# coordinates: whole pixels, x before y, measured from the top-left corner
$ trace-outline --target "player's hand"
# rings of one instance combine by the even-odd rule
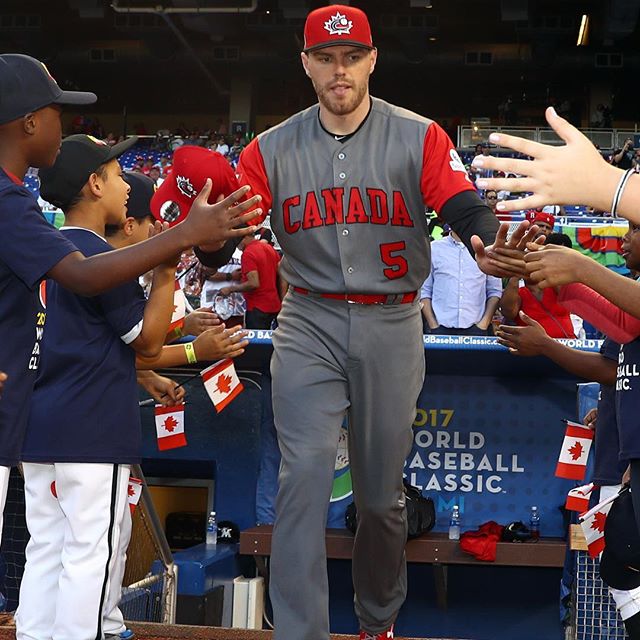
[[[237,269],[231,272],[231,280],[235,282],[240,282],[242,277],[242,273],[241,269]]]
[[[522,356],[535,356],[543,354],[545,351],[550,339],[541,325],[536,321],[528,316],[524,312],[520,311],[519,316],[528,326],[518,326],[500,325],[495,333],[498,343],[508,348],[512,354]]]
[[[563,246],[553,245],[547,245],[536,251],[529,251],[525,257],[527,277],[542,288],[555,287],[581,281],[582,276],[586,274],[591,266],[591,259],[578,251]]]
[[[522,176],[514,178],[481,178],[476,181],[478,189],[506,190],[512,192],[532,192],[532,196],[499,202],[496,209],[502,212],[539,208],[546,205],[562,205],[587,204],[608,211],[620,172],[607,163],[589,140],[566,120],[557,115],[553,107],[548,107],[545,114],[548,123],[566,144],[562,146],[543,144],[500,133],[492,133],[489,138],[492,143],[509,148],[533,159],[529,160],[513,158],[499,158],[488,156],[476,156],[472,163],[476,168],[489,169]]]
[[[8,378],[7,374],[3,372],[0,372],[0,395],[2,394],[4,383]]]
[[[244,330],[240,330],[236,327],[227,328],[222,324],[205,331],[196,338],[193,343],[196,354],[199,361],[213,361],[225,358],[234,358],[242,354],[248,344],[246,337],[248,332]]]
[[[208,200],[212,186],[211,180],[207,179],[205,185],[198,195],[191,208],[188,216],[181,224],[177,225],[186,235],[187,242],[192,246],[198,246],[207,251],[220,249],[226,240],[255,234],[257,226],[243,226],[261,214],[262,210],[258,206],[262,196],[256,195],[243,202],[239,202],[249,190],[249,186],[244,186],[225,198],[213,204],[209,204]]]
[[[524,258],[526,245],[534,240],[539,230],[537,226],[530,225],[528,221],[523,221],[518,225],[507,242],[507,236],[509,229],[509,223],[502,223],[499,228],[494,243],[486,247],[478,235],[474,235],[471,239],[471,243],[474,250],[478,266],[485,274],[501,277],[523,276],[526,272]]]
[[[223,287],[218,291],[219,295],[226,297],[230,295],[233,292],[231,288],[231,287],[226,286],[228,287]]]
[[[186,395],[185,391],[183,387],[179,387],[175,381],[169,378],[155,374],[152,376],[146,377],[141,381],[145,389],[154,399],[157,403],[166,406],[172,406],[183,401]]]
[[[188,314],[185,318],[183,331],[184,335],[189,335],[198,336],[206,330],[221,324],[221,321],[217,314],[210,307],[201,307]]]
[[[597,421],[598,409],[593,407],[584,417],[583,424],[590,429],[595,430]]]

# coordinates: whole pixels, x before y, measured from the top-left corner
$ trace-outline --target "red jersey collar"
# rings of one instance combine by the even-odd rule
[[[11,180],[13,182],[16,184],[23,186],[23,180],[20,179],[8,170],[6,168],[2,167],[2,169]]]

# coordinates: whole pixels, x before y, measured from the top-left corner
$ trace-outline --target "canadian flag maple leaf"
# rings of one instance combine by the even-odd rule
[[[179,425],[173,416],[168,416],[165,420],[163,424],[164,429],[170,433]]]
[[[231,389],[231,383],[232,379],[229,375],[221,374],[218,378],[216,382],[216,387],[220,393],[229,393]]]
[[[600,532],[601,533],[605,532],[604,531],[606,518],[606,514],[601,512],[597,512],[593,517],[593,521],[591,525],[591,528]]]
[[[135,488],[134,490],[133,486],[129,485],[128,488],[128,496],[131,497],[135,495]]]
[[[581,443],[576,441],[571,448],[568,449],[569,453],[570,453],[573,460],[579,460],[583,453],[583,447]]]

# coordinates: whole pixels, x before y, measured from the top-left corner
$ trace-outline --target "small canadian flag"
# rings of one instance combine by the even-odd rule
[[[244,388],[238,377],[232,359],[226,359],[215,363],[201,372],[201,376],[206,390],[215,407],[217,412],[221,412]]]
[[[589,483],[589,484],[573,488],[569,492],[566,500],[565,507],[567,510],[582,513],[588,510],[590,495],[595,487],[594,483]]]
[[[128,502],[132,516],[134,513],[137,505],[140,499],[142,491],[142,480],[134,477],[130,477],[128,485]]]
[[[604,535],[606,519],[613,502],[618,496],[618,494],[613,494],[595,506],[590,510],[584,513],[579,516],[580,523],[588,545],[588,552],[591,557],[595,558],[605,549],[605,539]]]
[[[593,439],[594,432],[583,425],[569,421],[567,421],[567,426],[555,474],[557,477],[576,480],[583,480],[585,476],[588,456]]]
[[[157,436],[158,449],[162,451],[182,447],[187,445],[184,426],[184,403],[166,407],[158,404],[155,405],[155,417]]]
[[[176,279],[174,293],[173,312],[167,335],[168,340],[170,341],[179,337],[182,335],[180,331],[184,325],[186,312],[186,306],[185,297],[178,281]]]

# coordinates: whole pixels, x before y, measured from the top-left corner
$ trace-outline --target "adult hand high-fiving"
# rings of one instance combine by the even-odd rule
[[[537,208],[547,205],[589,205],[601,211],[611,211],[615,196],[625,172],[607,163],[590,140],[566,120],[557,115],[553,108],[549,106],[545,114],[548,123],[566,144],[559,146],[539,143],[500,133],[492,133],[489,139],[494,144],[512,149],[533,159],[503,158],[488,156],[476,156],[473,162],[475,167],[515,174],[520,177],[504,178],[481,178],[476,181],[478,188],[530,193],[527,197],[499,202],[496,209],[503,212]],[[640,177],[631,175],[620,198],[617,209],[617,214],[633,221],[640,221]]]
[[[477,264],[484,273],[499,277],[523,276],[526,272],[524,257],[527,244],[531,244],[538,232],[538,226],[530,226],[529,221],[522,221],[507,240],[510,224],[502,223],[497,231],[494,243],[485,247],[479,236],[475,235],[471,237],[471,243],[474,250]]]

